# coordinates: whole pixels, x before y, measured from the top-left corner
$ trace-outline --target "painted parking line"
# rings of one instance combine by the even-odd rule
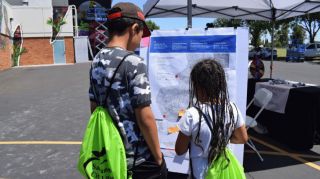
[[[308,166],[320,171],[320,166],[318,165],[301,158],[302,157],[310,158],[312,156],[310,155],[306,156],[302,156],[299,154],[293,154],[288,152],[273,145],[263,141],[259,139],[252,136],[250,136],[251,139],[274,150],[278,152],[271,153],[275,155],[280,155],[287,156],[300,162]],[[83,143],[80,141],[0,141],[0,145],[80,145]],[[318,156],[314,156],[311,158],[317,157],[318,159]],[[266,153],[267,154],[267,151],[263,151]],[[268,153],[271,154],[269,151]]]
[[[251,139],[255,141],[272,149],[287,156],[300,162],[308,166],[320,171],[320,166],[314,163],[308,161],[298,156],[292,154],[282,149],[280,149],[280,148],[268,143],[261,140],[252,136],[250,136]]]
[[[80,141],[0,141],[0,145],[80,145],[83,143]]]
[[[296,154],[298,153],[288,153],[290,154],[298,157],[305,158],[316,159],[320,160],[320,156],[314,155]],[[268,155],[283,156],[288,156],[288,154],[285,154],[277,152],[267,151],[263,151],[259,150],[259,153],[262,154]],[[256,153],[255,151],[251,150],[245,150],[245,153]]]

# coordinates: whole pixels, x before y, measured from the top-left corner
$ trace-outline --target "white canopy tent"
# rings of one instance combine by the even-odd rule
[[[192,28],[192,17],[224,18],[231,19],[258,20],[271,21],[273,25],[271,37],[272,45],[273,50],[274,24],[275,21],[320,11],[320,0],[148,0],[144,5],[143,9],[146,17],[152,18],[175,17],[188,17],[188,27]],[[270,78],[272,78],[273,54],[271,55]]]

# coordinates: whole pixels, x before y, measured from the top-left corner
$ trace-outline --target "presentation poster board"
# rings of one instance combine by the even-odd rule
[[[2,31],[2,20],[3,18],[2,7],[3,9],[2,4],[2,0],[0,0],[0,34]]]
[[[150,40],[149,53],[144,55],[147,61],[152,97],[152,109],[157,120],[161,149],[165,156],[169,171],[181,173],[187,173],[189,168],[189,159],[188,154],[181,156],[176,156],[174,149],[175,142],[177,137],[176,126],[182,113],[187,109],[189,101],[189,75],[194,64],[204,59],[214,59],[220,62],[223,66],[226,72],[230,99],[236,103],[240,109],[245,119],[246,101],[248,52],[248,29],[244,28],[220,28],[206,30],[202,29],[198,29],[163,31],[154,31]],[[243,162],[243,145],[229,145],[241,163]]]

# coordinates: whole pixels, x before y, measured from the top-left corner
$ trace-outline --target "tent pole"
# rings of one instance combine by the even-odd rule
[[[276,21],[272,20],[272,24],[271,35],[271,43],[272,41],[271,46],[271,56],[270,71],[270,78],[272,78],[273,68],[273,62],[274,58],[273,60],[274,53],[273,55],[274,43],[274,36],[275,22]]]
[[[188,4],[186,5],[188,5],[187,9],[188,13],[188,18],[187,16],[188,20],[188,24],[187,28],[192,28],[192,0],[188,0]]]

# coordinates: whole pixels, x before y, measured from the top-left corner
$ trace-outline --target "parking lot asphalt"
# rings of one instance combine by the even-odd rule
[[[15,68],[0,72],[0,178],[8,178],[12,179],[21,178],[82,178],[77,171],[76,166],[79,153],[80,143],[90,114],[89,110],[88,89],[89,83],[88,79],[89,63],[71,65],[21,68]],[[247,178],[264,179],[320,179],[320,145],[315,145],[311,151],[293,151],[268,137],[259,135],[253,132],[249,133],[256,139],[255,143],[265,159],[262,163],[249,148],[245,149],[244,165]],[[274,62],[274,77],[309,83],[320,84],[320,65],[305,63],[296,63]],[[187,177],[184,175],[170,173],[169,178],[178,179]],[[269,61],[264,64],[268,66]]]

